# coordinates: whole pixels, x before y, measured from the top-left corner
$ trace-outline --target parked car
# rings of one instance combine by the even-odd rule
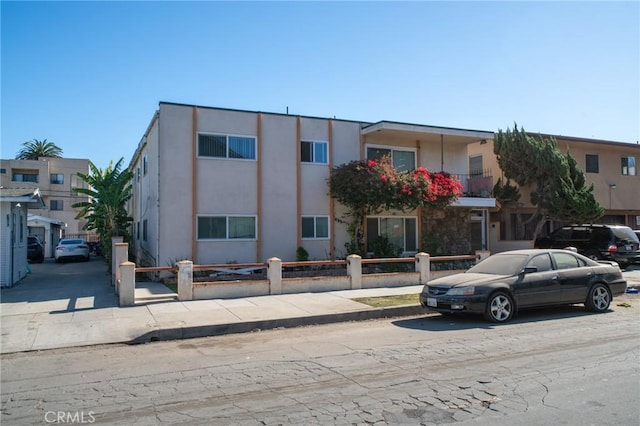
[[[588,310],[596,312],[604,312],[609,308],[612,297],[622,294],[626,291],[627,284],[618,265],[611,261],[595,261],[579,254],[568,250],[554,250],[529,249],[511,251],[495,254],[477,264],[465,272],[432,280],[425,285],[420,296],[420,302],[427,310],[445,313],[476,313],[483,314],[486,320],[498,323],[509,321],[519,310],[540,307],[583,303]]]
[[[592,225],[575,225],[565,226],[557,229],[547,236],[536,240],[534,244],[534,248],[559,248],[574,247],[582,254],[594,260],[612,260],[619,263],[622,269],[631,263],[640,262],[640,241],[638,237],[629,227],[620,225],[604,225],[594,224]]]
[[[89,245],[83,239],[61,239],[55,249],[55,261],[59,262],[63,260],[74,259],[81,259],[87,261],[90,259]]]
[[[44,246],[37,236],[28,236],[27,247],[27,259],[32,262],[37,263],[42,263],[44,259]]]

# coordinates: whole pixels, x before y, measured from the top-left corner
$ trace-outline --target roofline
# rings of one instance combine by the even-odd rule
[[[147,142],[146,140],[150,131],[154,124],[159,118],[159,109],[154,112],[154,114],[143,135],[140,140],[140,141],[133,154],[128,166],[127,165],[127,170],[133,171],[132,168],[135,163],[138,159],[143,149]]]
[[[297,117],[313,119],[330,120],[363,124],[370,124],[370,122],[366,121],[343,119],[335,117],[324,117],[295,114],[271,112],[266,111],[248,110],[228,108],[205,106],[193,104],[175,103],[174,102],[160,101],[160,105],[164,104],[168,105],[188,107],[223,111],[262,114],[287,117]]]
[[[488,131],[456,128],[439,126],[435,126],[420,124],[399,122],[383,120],[363,127],[362,130],[368,130],[366,133],[378,130],[382,130],[386,127],[391,130],[403,130],[424,133],[428,133],[452,135],[478,138],[479,139],[493,139],[494,135],[494,131]]]
[[[601,145],[603,144],[621,147],[626,147],[635,146],[640,149],[640,145],[639,143],[615,141],[597,139],[593,139],[581,137],[547,134],[542,133],[526,132],[528,136],[539,136],[545,138],[552,138],[556,139],[556,141],[560,140],[573,142],[586,143],[596,144]]]

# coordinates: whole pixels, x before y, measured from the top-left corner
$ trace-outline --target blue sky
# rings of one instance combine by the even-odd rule
[[[284,113],[288,106],[290,114],[368,121],[388,120],[450,127],[495,131],[512,126],[515,121],[529,131],[636,143],[640,138],[640,2],[195,2],[1,2],[1,158],[14,158],[24,141],[45,138],[63,148],[65,158],[88,158],[103,169],[112,159],[129,161],[160,101]]]

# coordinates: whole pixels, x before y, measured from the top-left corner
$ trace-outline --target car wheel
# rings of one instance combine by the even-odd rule
[[[600,256],[595,252],[591,252],[586,254],[586,256],[590,259],[596,261],[600,260]]]
[[[611,294],[609,290],[605,285],[601,284],[595,284],[590,290],[587,299],[585,303],[586,308],[590,311],[597,312],[602,312],[606,311],[609,307],[611,302]]]
[[[491,295],[488,299],[484,315],[485,319],[492,322],[502,323],[510,320],[513,316],[515,308],[512,298],[506,293],[502,292],[498,292]]]

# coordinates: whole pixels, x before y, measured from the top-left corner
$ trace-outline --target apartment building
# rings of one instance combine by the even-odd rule
[[[495,207],[495,199],[490,197],[491,177],[486,173],[469,174],[467,145],[494,137],[492,132],[448,128],[386,121],[366,122],[227,109],[161,102],[130,161],[129,168],[134,173],[133,194],[128,210],[134,221],[132,235],[138,264],[165,266],[181,259],[190,259],[199,264],[261,262],[273,256],[286,260],[295,260],[297,247],[304,247],[312,259],[346,258],[345,245],[349,238],[343,218],[345,209],[330,197],[327,182],[333,167],[353,161],[390,155],[396,167],[409,169],[421,166],[433,171],[446,171],[459,177],[465,186],[465,194],[452,207],[458,222],[451,232],[463,235],[457,250],[467,252],[486,247],[488,209]],[[367,239],[384,234],[408,255],[420,250],[429,232],[442,227],[437,223],[448,222],[443,212],[413,211],[409,212],[393,211],[367,218]]]
[[[640,229],[640,177],[638,173],[638,160],[640,160],[640,144],[629,143],[545,134],[540,134],[545,138],[555,137],[561,152],[570,152],[584,173],[588,185],[594,184],[594,197],[605,209],[605,215],[596,222],[599,223],[627,225],[633,229]],[[496,171],[493,176],[494,184],[501,175],[496,156],[493,152],[493,140],[485,144],[476,143],[469,145],[470,160],[475,164],[484,166]],[[492,210],[490,218],[493,227],[499,227],[499,238],[505,240],[515,239],[515,212],[512,208],[505,212],[500,212],[496,209]],[[521,205],[518,210],[526,217],[535,211],[530,202],[530,189],[521,187]],[[545,226],[542,235],[543,236],[566,223],[550,221]],[[531,235],[531,230],[527,230],[527,234]]]
[[[86,187],[86,183],[78,177],[78,173],[89,174],[89,159],[53,158],[40,158],[36,160],[26,160],[6,159],[0,160],[0,185],[4,188],[21,188],[38,189],[45,205],[44,209],[29,212],[40,217],[29,223],[29,234],[38,236],[45,244],[45,257],[52,257],[56,242],[64,236],[86,235],[87,231],[82,229],[86,222],[84,219],[76,219],[77,209],[71,208],[74,203],[88,200],[87,196],[79,196],[71,188]],[[56,224],[62,224],[62,226],[50,226],[51,223]],[[46,218],[51,220],[42,220]]]

